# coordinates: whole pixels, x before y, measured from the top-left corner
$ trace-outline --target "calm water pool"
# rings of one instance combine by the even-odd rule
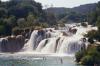
[[[38,56],[34,55],[36,56],[30,55],[22,55],[18,54],[20,55],[16,54],[18,55],[0,55],[0,66],[78,66],[80,65],[76,65],[74,61],[74,58],[72,57],[70,57],[66,56],[68,57],[63,57],[49,56]]]

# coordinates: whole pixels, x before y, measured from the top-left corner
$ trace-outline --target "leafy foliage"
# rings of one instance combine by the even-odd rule
[[[100,44],[96,44],[95,45],[94,40],[96,40],[100,42],[100,2],[97,3],[96,11],[91,13],[92,14],[87,15],[89,16],[88,19],[89,23],[97,26],[98,28],[98,30],[92,30],[88,32],[89,33],[84,36],[87,37],[89,42],[90,42],[91,46],[90,44],[87,49],[87,53],[85,53],[85,54],[80,60],[79,58],[80,61],[78,62],[82,62],[83,65],[92,65],[90,66],[98,65],[96,66],[100,65]],[[81,53],[84,54],[84,53],[85,52]],[[80,56],[79,53],[78,55]],[[76,58],[77,58],[77,57],[76,56]]]
[[[96,47],[95,44],[93,45],[89,45],[88,49],[85,51],[83,51],[76,53],[76,60],[77,62],[81,62],[81,64],[85,65],[89,65],[94,66],[95,64],[98,65],[100,64],[100,51],[98,51],[98,48],[100,47]]]
[[[88,18],[87,19],[90,24],[97,25],[99,28],[100,24],[99,26],[100,18],[100,3],[99,1],[96,5],[96,7],[95,11],[92,11],[89,15],[88,13]]]
[[[87,40],[91,43],[93,43],[93,39],[94,40],[100,41],[100,31],[98,30],[99,31],[95,30],[92,30],[88,32],[85,36],[85,37],[90,38]]]
[[[18,27],[20,29],[28,28],[30,29],[34,27],[39,25],[40,26],[47,27],[47,23],[46,22],[47,22],[46,13],[42,10],[42,5],[40,3],[36,2],[33,0],[9,0],[11,1],[4,2],[0,1],[0,36],[3,35],[11,35],[14,28]],[[49,21],[54,20],[51,18],[52,19],[48,20]],[[51,23],[50,23],[48,22],[49,24],[53,24]]]

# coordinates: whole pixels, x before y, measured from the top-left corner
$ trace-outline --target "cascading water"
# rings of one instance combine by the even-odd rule
[[[52,55],[52,53],[59,54],[73,54],[78,51],[84,48],[85,49],[87,45],[86,39],[84,42],[82,38],[84,38],[83,35],[84,33],[88,33],[86,32],[93,29],[96,29],[91,27],[92,26],[85,27],[79,26],[75,26],[75,24],[70,26],[70,24],[69,24],[62,30],[55,30],[54,28],[50,28],[38,30],[34,30],[32,33],[30,38],[27,43],[25,43],[23,47],[20,51],[21,52],[27,52],[25,51],[33,53],[35,52],[47,54],[51,53]],[[1,49],[2,41],[4,40],[0,39],[0,51]],[[70,28],[75,28],[71,30]],[[66,27],[67,27],[67,29],[65,29]],[[4,42],[3,42],[4,44],[6,43]],[[7,44],[6,48],[8,46]]]
[[[3,62],[4,65],[3,66],[8,65],[4,63],[4,61],[3,60],[8,60],[9,64],[11,64],[11,62],[13,62],[13,64],[16,64],[17,66],[34,66],[35,64],[36,66],[41,66],[42,65],[42,66],[49,66],[50,65],[50,66],[62,66],[62,64],[65,64],[64,66],[66,65],[68,65],[68,66],[77,66],[77,65],[75,65],[74,60],[75,60],[74,54],[75,55],[75,52],[79,51],[83,49],[87,48],[88,42],[86,40],[83,35],[84,35],[84,33],[87,33],[87,31],[92,30],[92,29],[97,29],[96,27],[87,26],[89,27],[75,26],[75,24],[71,25],[70,24],[66,25],[66,27],[63,28],[64,29],[60,28],[60,29],[56,30],[54,28],[52,29],[52,28],[46,28],[47,29],[35,30],[32,33],[30,39],[27,39],[26,41],[24,37],[20,35],[20,36],[4,37],[4,38],[0,38],[0,60],[2,60],[0,61],[1,63],[0,64]],[[26,65],[22,65],[21,62],[19,63],[19,60],[22,60],[22,63],[26,64]],[[10,52],[10,53],[5,53],[5,52]],[[18,61],[15,62],[15,60],[18,60]],[[17,65],[17,64],[21,64],[21,65]],[[50,65],[51,64],[53,63],[53,65]],[[30,64],[33,64],[33,65],[30,65]],[[13,66],[13,65],[10,65],[10,66]],[[28,60],[27,62],[26,60]],[[70,65],[71,63],[72,65]],[[67,64],[64,63],[67,63]],[[11,59],[9,60],[9,59]],[[65,60],[65,59],[67,59]],[[11,60],[11,62],[10,61]],[[56,64],[58,64],[56,65]],[[1,62],[2,61],[2,62]],[[31,62],[31,63],[30,63]],[[28,65],[27,64],[28,64]]]
[[[85,40],[84,42],[82,38],[84,38],[83,35],[83,34],[92,29],[92,27],[88,26],[87,28],[85,27],[80,26],[76,27],[73,28],[77,29],[77,31],[74,35],[73,32],[71,35],[67,26],[67,30],[63,29],[65,30],[56,30],[52,29],[54,30],[48,29],[38,30],[34,30],[29,40],[25,45],[23,49],[25,50],[23,51],[28,50],[26,51],[31,51],[31,52],[33,51],[41,53],[47,53],[45,54],[52,53],[67,54],[73,54],[78,51],[82,49],[83,47],[85,50],[87,42]],[[67,36],[63,34],[65,34],[66,32]],[[71,26],[72,28],[72,25]]]

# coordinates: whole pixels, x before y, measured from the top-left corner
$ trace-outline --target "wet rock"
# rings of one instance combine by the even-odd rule
[[[77,30],[76,28],[70,28],[69,31],[70,32],[74,34],[78,31]]]
[[[16,52],[20,51],[23,47],[25,43],[25,38],[21,35],[17,35],[19,36],[9,36],[4,38],[1,42],[1,51],[4,52]]]

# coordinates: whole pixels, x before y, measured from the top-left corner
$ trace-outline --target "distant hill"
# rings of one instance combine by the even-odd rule
[[[52,7],[45,10],[45,11],[49,13],[52,13],[56,15],[61,14],[69,13],[71,10],[70,8],[58,7]]]
[[[87,4],[78,6],[73,8],[69,8],[59,7],[53,7],[46,9],[45,10],[50,13],[57,14],[55,15],[59,14],[63,14],[71,12],[75,12],[85,14],[89,12],[94,11],[96,8],[96,3],[91,3],[93,4]]]
[[[94,4],[89,4],[81,5],[77,7],[72,8],[72,11],[74,11],[78,13],[82,13],[83,14],[88,13],[92,11],[95,11],[96,9],[96,3],[92,3]]]
[[[68,21],[73,22],[75,22],[86,21],[87,17],[86,19],[87,16],[86,15],[91,12],[96,10],[96,3],[91,3],[93,4],[88,4],[82,5],[72,8],[56,7],[52,7],[52,8],[45,9],[46,12],[50,14],[54,14],[58,20],[58,21],[63,22],[70,22]]]

